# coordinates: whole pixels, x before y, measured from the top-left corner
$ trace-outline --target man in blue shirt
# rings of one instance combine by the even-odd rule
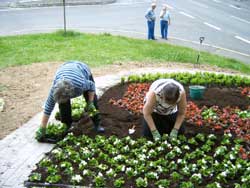
[[[156,3],[152,3],[151,6],[152,7],[148,9],[146,13],[145,18],[147,19],[148,31],[148,40],[156,40],[154,35],[155,21],[156,18],[155,13],[154,11],[156,7]]]
[[[97,101],[97,97],[95,93],[96,88],[95,87],[95,83],[90,70],[88,66],[82,62],[74,61],[69,61],[60,66],[55,75],[54,80],[47,99],[45,103],[44,112],[42,118],[41,125],[37,132],[36,137],[38,141],[43,139],[45,135],[46,128],[50,115],[54,108],[56,101],[59,105],[59,109],[62,122],[66,124],[69,128],[72,123],[71,108],[71,104],[70,99],[77,97],[83,94],[87,104],[86,110],[89,112],[92,112],[98,109]],[[100,116],[101,115],[97,114],[92,117],[93,123],[94,121],[95,129],[99,132],[103,132],[104,128],[100,126]]]

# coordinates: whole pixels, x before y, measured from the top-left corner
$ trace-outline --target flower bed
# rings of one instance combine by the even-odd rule
[[[129,137],[120,139],[114,136],[107,138],[103,136],[96,136],[94,140],[85,135],[77,137],[70,134],[62,141],[42,160],[38,164],[36,170],[31,173],[28,181],[35,182],[45,182],[53,184],[63,184],[82,185],[94,187],[175,187],[247,187],[250,183],[250,161],[239,158],[243,149],[242,140],[232,140],[232,134],[227,134],[220,138],[213,134],[205,135],[200,133],[193,137],[180,136],[175,140],[171,140],[165,135],[162,141],[154,142],[142,138],[134,140]]]
[[[230,77],[232,87],[227,90],[226,82],[229,86],[229,81],[225,81],[227,77],[219,76],[223,81],[214,81],[218,84],[211,84],[217,77],[212,74],[213,79],[210,84],[203,82],[208,89],[205,94],[204,99],[199,101],[192,101],[188,95],[188,105],[187,122],[190,126],[185,136],[180,135],[177,140],[171,140],[165,135],[162,141],[154,142],[141,138],[141,121],[142,115],[140,111],[142,107],[142,101],[151,81],[165,75],[156,74],[153,78],[147,75],[139,77],[129,77],[128,80],[122,79],[123,85],[118,85],[108,90],[99,101],[99,105],[102,118],[102,124],[107,131],[101,136],[96,136],[91,123],[88,124],[84,116],[78,123],[80,128],[65,137],[63,141],[59,142],[53,150],[47,154],[44,159],[37,164],[37,168],[32,171],[26,186],[37,185],[61,187],[71,185],[81,185],[93,187],[196,187],[240,187],[247,188],[250,184],[250,154],[249,144],[241,139],[248,134],[249,128],[244,127],[249,121],[249,111],[250,100],[246,95],[242,96],[241,91],[237,86],[247,87],[249,79],[238,77]],[[196,79],[189,74],[174,75],[176,79],[186,80],[187,86]],[[131,126],[135,126],[136,132],[128,137],[128,130]],[[238,135],[232,128],[232,123],[242,129]],[[196,119],[191,118],[196,115],[202,121],[198,124]],[[222,129],[214,128],[219,122]],[[223,97],[223,101],[216,101],[217,97]],[[140,83],[124,83],[128,82],[138,82],[138,78]],[[238,126],[241,121],[243,126]],[[201,74],[195,74],[200,78]],[[239,105],[237,109],[234,104]],[[222,126],[223,122],[227,126]],[[223,132],[228,133],[223,136]],[[234,139],[237,134],[238,138]],[[231,105],[230,109],[227,105]]]

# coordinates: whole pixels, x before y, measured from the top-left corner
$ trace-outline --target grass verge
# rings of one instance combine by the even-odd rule
[[[195,63],[198,52],[190,48],[171,45],[164,43],[158,43],[154,41],[135,39],[119,36],[113,36],[107,33],[97,35],[80,33],[72,31],[68,31],[65,36],[64,31],[58,31],[58,32],[46,34],[37,34],[0,37],[0,68],[4,68],[10,66],[14,66],[34,63],[37,62],[60,61],[77,60],[85,62],[91,66],[94,67],[117,62],[141,61],[148,62],[168,62]],[[223,68],[227,68],[239,71],[243,73],[250,73],[250,65],[245,64],[237,60],[223,57],[205,52],[201,52],[202,64],[207,64],[217,66]]]

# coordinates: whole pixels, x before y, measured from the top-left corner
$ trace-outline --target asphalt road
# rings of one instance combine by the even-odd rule
[[[170,9],[172,23],[169,28],[169,41],[157,40],[160,42],[166,42],[178,45],[182,45],[195,48],[234,58],[250,64],[250,0],[167,0],[158,0],[156,11],[156,15],[159,15],[162,5],[166,3]],[[87,32],[106,32],[140,38],[146,38],[147,28],[144,16],[145,12],[150,5],[151,0],[117,0],[117,3],[107,5],[75,6],[66,8],[67,20],[67,28]],[[48,32],[63,28],[63,11],[62,7],[51,7],[47,8],[13,9],[0,9],[0,36],[28,33]],[[156,35],[160,38],[160,32],[159,17],[157,17],[156,30]],[[199,37],[204,35],[205,39],[202,45],[199,44]]]

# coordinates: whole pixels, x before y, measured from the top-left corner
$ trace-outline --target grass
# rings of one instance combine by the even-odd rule
[[[40,62],[77,60],[85,62],[93,67],[109,64],[116,62],[142,61],[145,62],[168,62],[195,63],[198,52],[195,50],[189,48],[183,47],[160,43],[153,41],[143,40],[111,35],[107,33],[98,35],[90,34],[86,34],[70,31],[65,35],[63,31],[58,31],[58,32],[46,34],[37,34],[0,37],[0,69],[10,66],[15,66]],[[250,73],[250,65],[248,65],[236,60],[210,54],[206,52],[202,52],[201,55],[202,59],[202,63],[217,66],[223,68],[227,68],[239,71],[243,73]]]

